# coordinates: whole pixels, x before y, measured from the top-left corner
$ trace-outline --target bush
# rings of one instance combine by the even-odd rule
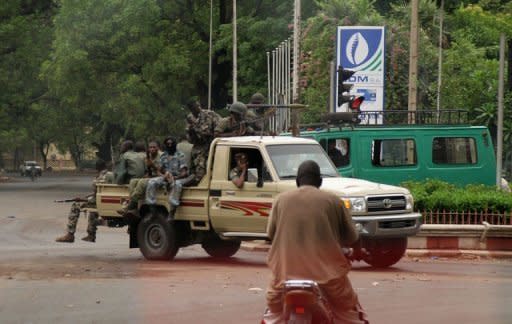
[[[512,194],[504,191],[498,190],[493,186],[477,185],[469,185],[463,188],[438,180],[428,179],[426,181],[420,182],[408,181],[401,184],[410,190],[415,200],[415,209],[420,211],[425,210],[441,210],[462,212],[473,211],[487,211],[497,213],[512,212]]]

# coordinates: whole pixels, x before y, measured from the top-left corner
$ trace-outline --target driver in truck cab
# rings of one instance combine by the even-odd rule
[[[272,241],[267,260],[272,276],[266,294],[268,308],[263,317],[264,323],[284,323],[283,308],[283,285],[286,280],[295,279],[304,279],[316,281],[325,296],[329,308],[332,312],[334,323],[369,323],[348,277],[351,266],[341,248],[350,246],[358,240],[358,233],[353,224],[350,213],[345,207],[340,198],[333,194],[319,189],[322,183],[319,165],[310,159],[299,165],[296,181],[298,188],[280,194],[275,200],[267,226],[267,236]]]
[[[246,153],[236,153],[235,156],[236,166],[230,171],[229,176],[229,180],[231,180],[233,184],[239,188],[243,188],[244,183],[247,179],[248,175],[247,176],[248,170],[248,158]]]

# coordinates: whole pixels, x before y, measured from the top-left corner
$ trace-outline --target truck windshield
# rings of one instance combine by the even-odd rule
[[[320,145],[310,144],[292,144],[288,145],[272,145],[267,147],[268,152],[280,179],[295,179],[296,177],[299,165],[304,161],[308,160],[312,160],[319,164],[322,177],[338,177],[339,175],[333,165]]]

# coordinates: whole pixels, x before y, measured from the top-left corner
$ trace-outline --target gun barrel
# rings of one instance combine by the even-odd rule
[[[54,200],[55,203],[59,203],[74,202],[86,202],[89,200],[80,198],[75,198],[73,199],[66,199],[58,200]]]
[[[307,105],[299,104],[279,104],[275,105],[269,104],[247,104],[246,106],[249,108],[269,108],[288,109],[304,109],[308,107]]]

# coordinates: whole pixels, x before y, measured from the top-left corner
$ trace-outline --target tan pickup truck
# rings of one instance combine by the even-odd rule
[[[180,206],[173,221],[167,218],[169,208],[165,191],[159,194],[156,206],[150,208],[141,200],[139,204],[140,222],[130,225],[130,248],[139,247],[146,259],[173,259],[179,248],[200,243],[208,254],[214,257],[230,257],[238,251],[242,241],[267,239],[266,226],[274,198],[281,192],[296,188],[295,178],[299,164],[306,160],[314,160],[319,164],[323,179],[322,189],[333,192],[350,205],[352,216],[361,237],[359,245],[355,247],[352,259],[362,260],[375,267],[386,267],[398,262],[403,255],[407,245],[407,236],[414,235],[418,232],[421,224],[421,214],[413,212],[413,199],[408,189],[351,178],[340,177],[335,167],[320,145],[314,140],[291,137],[254,136],[222,138],[215,139],[210,148],[207,174],[198,186],[184,188]],[[126,225],[116,212],[128,197],[127,187],[110,184],[99,184],[97,188],[97,206],[99,215],[112,226]],[[229,171],[235,166],[234,155],[239,152],[245,152],[249,158],[249,178],[241,190],[228,179]]]

